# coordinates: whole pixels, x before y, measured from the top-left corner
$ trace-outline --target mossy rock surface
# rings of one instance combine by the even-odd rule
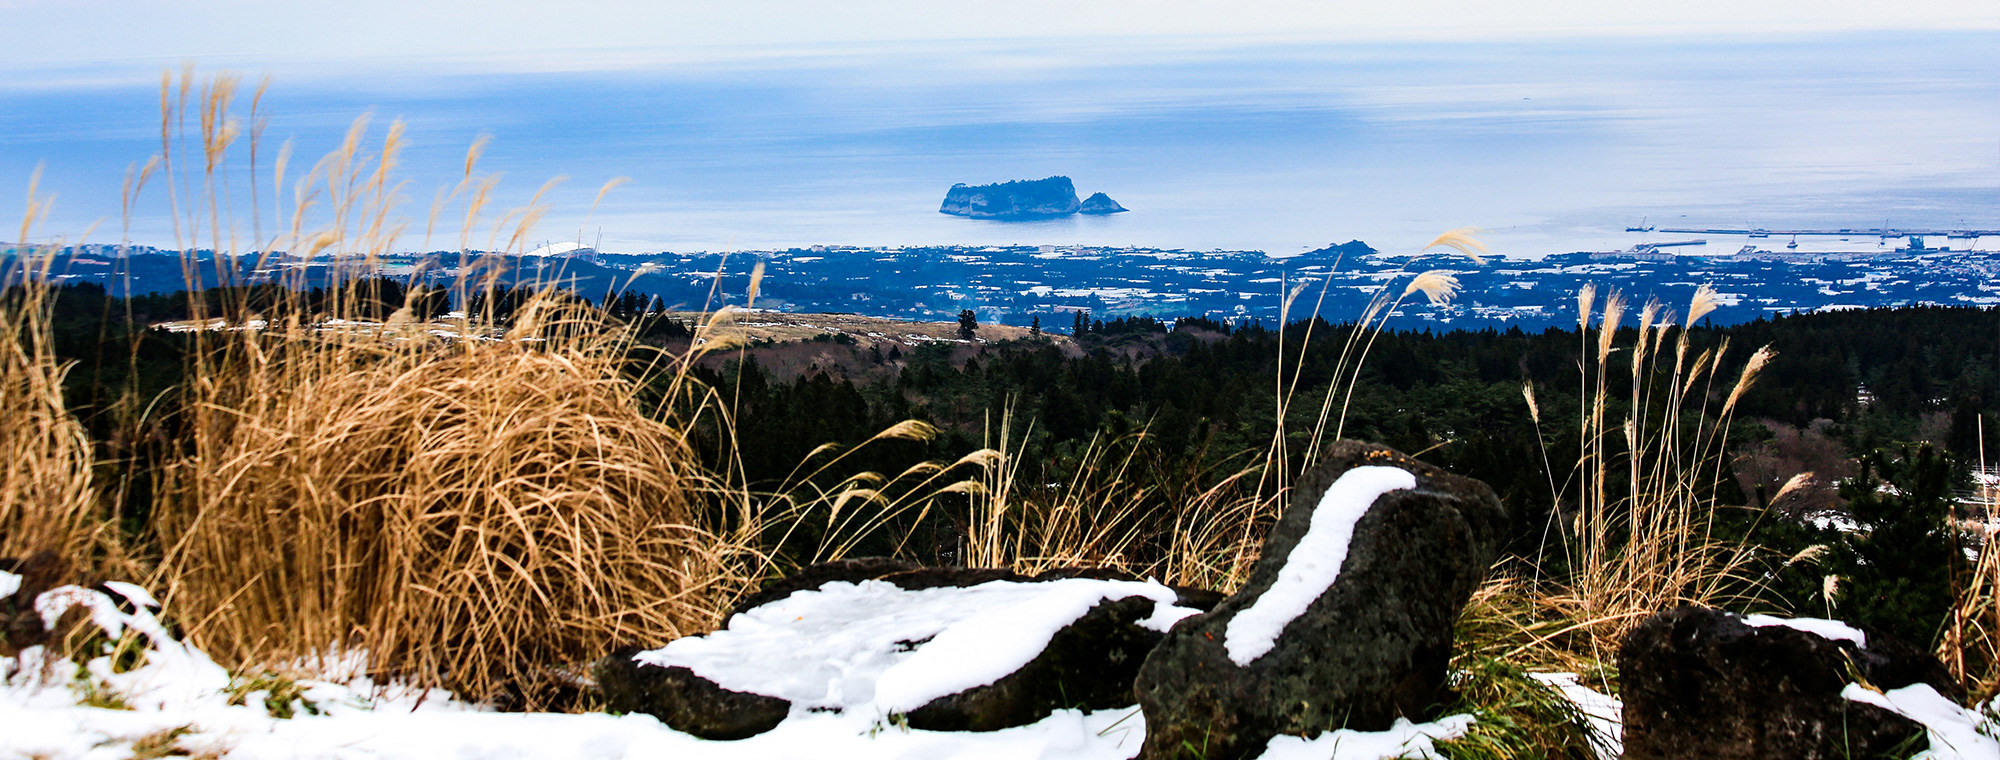
[[[1489,488],[1479,481],[1454,475],[1385,447],[1342,440],[1296,484],[1294,499],[1266,538],[1261,556],[1244,588],[1205,613],[1179,622],[1143,664],[1136,686],[1148,730],[1142,758],[1198,757],[1211,760],[1257,757],[1277,735],[1313,736],[1334,729],[1385,730],[1400,716],[1422,722],[1453,699],[1446,687],[1455,621],[1495,558],[1511,517]],[[1416,487],[1389,491],[1377,497],[1356,522],[1335,582],[1284,625],[1269,651],[1242,665],[1231,658],[1226,646],[1230,623],[1270,591],[1294,550],[1309,533],[1323,494],[1351,469],[1366,466],[1398,467],[1412,474]]]
[[[643,650],[629,646],[597,662],[592,671],[608,712],[650,714],[670,727],[703,739],[736,740],[748,738],[776,727],[790,714],[791,704],[785,699],[728,690],[684,667],[659,667],[641,664],[633,658]]]
[[[1956,699],[1959,688],[1933,656],[1877,631],[1864,631],[1865,646],[1779,625],[1751,626],[1734,614],[1710,608],[1688,606],[1650,616],[1629,634],[1619,654],[1625,757],[1632,760],[1698,757],[1732,760],[1910,757],[1926,746],[1921,725],[1881,708],[1844,699],[1841,691],[1857,678],[1886,691],[1923,682]]]

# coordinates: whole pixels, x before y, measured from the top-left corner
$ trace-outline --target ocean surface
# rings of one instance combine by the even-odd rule
[[[524,204],[546,180],[564,175],[534,242],[576,240],[616,252],[753,250],[812,245],[1076,245],[1265,251],[1280,256],[1358,238],[1386,251],[1412,251],[1446,228],[1482,227],[1495,252],[1526,255],[1605,250],[1696,236],[1624,232],[1629,226],[1763,228],[2000,227],[2000,33],[1901,33],[1761,38],[1641,38],[1496,42],[1226,44],[1174,40],[881,46],[707,56],[605,55],[564,70],[493,71],[424,62],[364,69],[279,67],[268,97],[259,192],[270,194],[269,158],[284,139],[296,140],[293,178],[334,145],[356,115],[372,113],[376,138],[391,119],[407,123],[404,249],[421,250],[433,192],[458,180],[468,143],[492,135],[480,170],[504,174],[496,210]],[[116,242],[124,172],[159,150],[158,69],[128,61],[86,71],[0,71],[0,187],[8,240],[30,175],[44,165],[41,189],[58,200],[35,238]],[[1080,195],[1103,190],[1132,212],[1029,223],[968,220],[936,213],[948,186],[1058,175],[1073,177]],[[143,244],[173,243],[163,184],[155,180],[141,197],[129,237]],[[246,161],[224,167],[239,211],[250,193]],[[1800,239],[1812,250],[1874,249],[1880,240]],[[617,176],[631,177],[589,215],[598,187]],[[202,69],[238,66],[253,86],[259,67],[223,60]],[[1745,241],[1709,236],[1709,247],[1733,250]],[[427,248],[455,247],[455,228]],[[252,222],[245,210],[236,223],[247,240]]]

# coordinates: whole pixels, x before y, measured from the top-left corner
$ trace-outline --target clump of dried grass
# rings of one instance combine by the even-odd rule
[[[173,604],[207,615],[189,622],[189,639],[232,662],[273,661],[310,655],[331,645],[362,648],[389,673],[483,699],[514,689],[532,705],[548,697],[550,663],[582,663],[623,642],[655,642],[709,629],[733,592],[741,560],[709,524],[694,493],[702,480],[680,429],[643,411],[618,349],[587,324],[548,345],[506,340],[431,344],[244,332],[240,361],[205,392],[188,451],[169,465],[156,520]]]
[[[0,557],[25,558],[42,552],[71,564],[90,561],[108,547],[109,523],[100,513],[98,491],[92,479],[93,449],[85,427],[69,412],[62,390],[68,367],[56,355],[49,318],[53,295],[46,283],[56,248],[38,249],[26,242],[50,201],[37,195],[35,184],[30,184],[27,210],[19,235],[25,250],[17,250],[8,271],[0,274],[0,421],[0,520]]]
[[[1744,571],[1754,558],[1754,547],[1717,538],[1714,529],[1726,442],[1736,406],[1774,354],[1767,346],[1754,351],[1732,379],[1722,369],[1729,342],[1694,354],[1688,331],[1716,305],[1715,291],[1705,285],[1697,290],[1669,351],[1667,339],[1676,326],[1673,312],[1652,301],[1640,308],[1636,334],[1629,344],[1620,345],[1620,326],[1629,304],[1616,290],[1604,297],[1593,346],[1588,324],[1598,293],[1588,286],[1578,295],[1581,348],[1579,459],[1553,497],[1568,516],[1562,522],[1570,576],[1550,600],[1572,609],[1568,616],[1582,623],[1598,656],[1616,649],[1625,632],[1648,614],[1683,604],[1715,605],[1745,587]],[[1523,390],[1538,425],[1540,415],[1531,386]],[[1623,415],[1612,412],[1614,399],[1625,404]],[[1620,354],[1625,367],[1615,369],[1612,358]]]
[[[323,312],[292,301],[264,315],[225,301],[214,330],[198,332],[178,415],[186,437],[164,455],[151,516],[163,588],[190,641],[237,667],[311,660],[332,650],[365,649],[376,675],[451,689],[464,696],[528,708],[563,705],[574,692],[569,669],[625,643],[656,643],[709,628],[749,579],[748,525],[724,526],[710,476],[695,463],[683,422],[656,416],[641,395],[649,365],[632,357],[630,332],[599,312],[545,290],[515,312],[510,324],[462,321],[441,337],[406,307],[383,324],[356,326],[364,298],[345,280],[334,281]],[[297,181],[288,231],[258,247],[317,259],[338,273],[368,274],[397,237],[395,165],[401,130],[392,126],[375,156],[364,152],[365,118],[338,150]],[[203,167],[198,196],[208,208],[206,236],[226,252],[232,239],[216,191],[235,128],[227,113],[234,80],[224,78],[200,91]],[[476,143],[459,187],[442,198],[466,197],[464,240],[477,223],[493,183],[473,175]],[[537,200],[494,227],[516,248],[545,210]],[[472,288],[499,288],[494,262],[469,261],[485,279],[460,283],[461,303]],[[187,241],[204,238],[202,213],[176,213]],[[223,282],[239,277],[235,258],[217,256],[212,271]],[[176,123],[169,88],[163,85],[164,125]],[[193,284],[203,271],[191,254],[184,265]],[[329,215],[318,230],[305,221],[317,209]]]

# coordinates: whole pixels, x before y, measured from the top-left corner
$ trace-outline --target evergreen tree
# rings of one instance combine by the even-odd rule
[[[1860,529],[1843,536],[1833,565],[1843,588],[1836,596],[1835,609],[1845,620],[1877,628],[1921,647],[1933,642],[1955,597],[1952,581],[1964,559],[1956,547],[1949,521],[1953,501],[1952,466],[1948,455],[1927,443],[1914,450],[1904,447],[1893,457],[1879,450],[1862,458],[1860,473],[1838,487]]]
[[[971,309],[962,309],[958,316],[958,334],[961,339],[969,340],[973,338],[978,327],[976,315]]]

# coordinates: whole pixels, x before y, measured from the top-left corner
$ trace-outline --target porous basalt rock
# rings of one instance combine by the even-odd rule
[[[1156,614],[1156,601],[1141,595],[1101,601],[1053,633],[1048,644],[1027,663],[990,683],[933,699],[899,717],[914,729],[960,731],[987,731],[1035,723],[1058,709],[1098,710],[1129,707],[1133,701],[1132,684],[1148,653],[1165,634],[1141,624]],[[635,659],[640,649],[623,649],[598,663],[593,670],[609,710],[651,714],[672,727],[708,739],[739,739],[772,729],[794,708],[786,699],[728,689],[686,667],[663,667]],[[1132,582],[1140,580],[1126,572],[1104,568],[1059,568],[1028,577],[1005,569],[928,567],[886,558],[860,558],[812,565],[776,580],[743,600],[731,613],[742,615],[833,583],[882,582],[906,591],[977,586],[995,581],[1038,583],[1075,579]],[[1177,587],[1173,598],[1180,605],[1205,611],[1222,597],[1212,591]],[[913,648],[921,648],[927,640],[906,643]]]
[[[1421,721],[1450,698],[1446,683],[1455,619],[1496,556],[1510,516],[1485,483],[1447,473],[1382,446],[1342,440],[1296,484],[1294,499],[1268,535],[1247,584],[1208,612],[1179,622],[1143,664],[1135,687],[1148,727],[1142,758],[1200,757],[1221,760],[1259,756],[1279,734],[1311,736],[1333,729],[1384,730],[1400,716]],[[1323,494],[1351,469],[1366,466],[1395,467],[1411,473],[1415,487],[1384,492],[1356,520],[1335,582],[1285,624],[1267,652],[1239,665],[1225,648],[1231,622],[1268,593],[1311,528]]]
[[[1924,746],[1922,726],[1887,710],[1842,698],[1841,691],[1857,678],[1883,691],[1925,682],[1945,695],[1957,695],[1958,687],[1935,657],[1875,631],[1865,631],[1865,646],[1780,625],[1751,626],[1734,614],[1710,608],[1686,606],[1649,617],[1629,633],[1619,653],[1625,757],[1629,760],[1699,757],[1721,760],[1777,758],[1809,760],[1913,755]]]
[[[6,572],[19,576],[19,586],[10,594],[0,598],[0,656],[16,656],[20,650],[48,643],[51,635],[35,605],[35,599],[42,593],[63,584],[61,580],[67,571],[66,565],[59,556],[43,550],[21,558],[0,557],[0,572]],[[86,613],[79,610],[66,617],[80,621]],[[59,624],[58,630],[68,630],[67,626]]]
[[[593,676],[608,711],[622,713],[645,713],[675,729],[707,740],[742,740],[774,728],[790,714],[791,702],[780,698],[728,690],[684,667],[659,667],[639,664],[634,658],[643,650],[627,646],[600,660],[593,666]]]
[[[1125,212],[1129,210],[1102,192],[1098,192],[1085,199],[1078,208],[1078,213],[1092,215],[1101,215]]]
[[[905,716],[911,728],[947,731],[988,731],[1031,724],[1060,709],[1104,710],[1129,707],[1132,703],[1132,685],[1141,663],[1163,635],[1138,624],[1154,613],[1154,601],[1141,597],[1102,601],[1077,620],[1059,630],[1040,654],[1012,673],[992,683],[933,700]]]

